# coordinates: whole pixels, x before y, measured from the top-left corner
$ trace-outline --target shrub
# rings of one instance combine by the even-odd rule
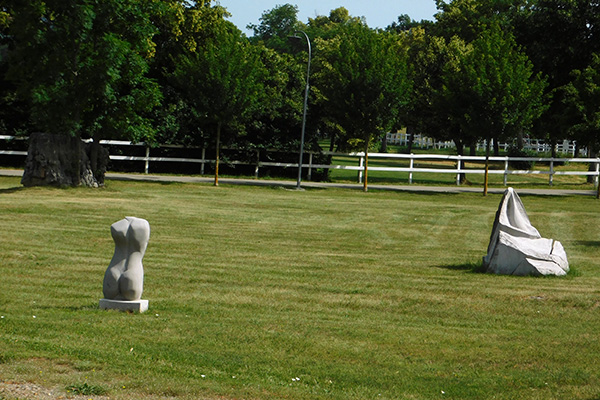
[[[510,157],[538,157],[537,153],[531,150],[519,149],[514,146],[508,147],[507,155]],[[509,165],[511,169],[520,170],[529,170],[533,169],[535,165],[535,161],[510,161]]]

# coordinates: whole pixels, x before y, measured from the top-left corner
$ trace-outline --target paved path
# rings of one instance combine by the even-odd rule
[[[482,193],[482,187],[456,186],[433,186],[411,185],[385,185],[369,184],[368,188],[372,190],[380,190],[414,192],[435,193]],[[122,173],[106,173],[106,180],[139,181],[164,182],[197,183],[213,183],[213,177],[174,176],[170,175],[153,175]],[[276,180],[229,178],[219,178],[219,183],[223,185],[275,186],[280,187],[295,188],[298,182],[289,180]],[[534,189],[520,188],[517,192],[521,195],[541,195],[560,196],[575,195],[596,196],[596,190],[541,189]],[[326,188],[330,187],[347,189],[362,190],[362,184],[349,183],[312,182],[302,181],[302,188]],[[22,176],[23,170],[0,169],[0,176]],[[503,194],[506,188],[489,188],[487,193],[498,194]]]

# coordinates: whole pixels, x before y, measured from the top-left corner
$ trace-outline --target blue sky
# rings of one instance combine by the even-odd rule
[[[219,0],[215,2],[228,9],[232,16],[228,19],[234,23],[246,34],[251,33],[245,28],[249,23],[258,24],[261,16],[264,12],[287,3],[297,5],[299,10],[298,17],[301,22],[306,22],[317,15],[328,15],[331,10],[340,7],[348,9],[351,16],[360,17],[365,17],[369,27],[376,28],[384,28],[397,20],[398,15],[407,14],[414,20],[428,19],[433,20],[433,15],[437,12],[434,0],[295,0]]]

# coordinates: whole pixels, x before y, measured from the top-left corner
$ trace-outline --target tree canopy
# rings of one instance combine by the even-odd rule
[[[16,84],[18,93],[30,104],[32,120],[36,127],[51,133],[64,133],[92,137],[99,135],[106,137],[124,136],[136,140],[152,137],[155,130],[146,116],[160,101],[160,92],[156,83],[146,75],[155,52],[155,47],[152,39],[156,32],[155,28],[147,22],[153,10],[152,3],[140,0],[67,2],[56,0],[9,1],[9,12],[11,16],[8,33],[11,41],[8,59],[8,78]]]

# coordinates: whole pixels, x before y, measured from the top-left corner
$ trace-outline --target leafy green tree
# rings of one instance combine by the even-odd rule
[[[439,96],[442,86],[443,69],[447,62],[448,48],[444,39],[427,34],[426,30],[421,27],[416,27],[399,33],[408,52],[408,75],[411,85],[406,104],[402,109],[400,120],[407,127],[407,131],[410,135],[409,140],[409,152],[411,151],[413,135],[418,132],[440,140],[452,140],[448,131],[448,118],[446,114],[447,109],[437,106]],[[460,143],[457,143],[457,150],[462,156],[462,147],[458,147]]]
[[[215,177],[214,185],[218,185],[220,153],[223,131],[227,132],[230,138],[244,131],[244,122],[259,102],[262,86],[260,78],[262,69],[257,53],[238,29],[230,23],[223,20],[219,26],[214,40],[208,40],[194,52],[183,53],[178,59],[176,68],[172,76],[172,80],[184,95],[186,100],[195,110],[201,124],[206,127],[214,129],[214,135],[216,152]]]
[[[148,22],[149,8],[147,2],[139,0],[113,1],[83,1],[77,4],[56,0],[31,0],[27,1],[13,1],[14,18],[10,26],[10,34],[13,38],[14,48],[10,55],[9,77],[17,84],[21,96],[31,103],[33,120],[37,128],[50,132],[95,137],[110,137],[119,136],[137,140],[153,136],[153,129],[145,115],[160,102],[160,94],[156,84],[145,76],[148,69],[148,63],[154,53],[153,37],[156,29]]]
[[[428,92],[428,96],[421,100],[421,104],[429,102],[423,105],[430,115],[425,114],[425,120],[421,119],[426,134],[439,140],[454,140],[458,155],[464,155],[465,147],[474,145],[480,138],[480,132],[466,129],[463,119],[470,103],[469,83],[464,74],[466,57],[473,51],[473,47],[455,35],[454,37],[448,41],[441,37],[434,37],[430,44],[430,50],[433,55],[432,60],[438,60],[441,71],[435,71],[434,78],[425,77],[427,84],[431,85]],[[461,181],[466,180],[464,175],[460,177]]]
[[[591,64],[583,70],[574,70],[572,74],[573,77],[572,82],[562,88],[561,98],[566,108],[565,118],[568,118],[565,125],[569,126],[568,133],[579,143],[585,144],[592,154],[596,154],[600,147],[600,54],[594,54]],[[590,171],[595,170],[595,165],[590,165]],[[589,176],[588,181],[593,182],[593,177]]]
[[[462,131],[469,137],[478,139],[485,138],[488,144],[486,153],[489,157],[489,145],[491,140],[506,139],[519,131],[528,129],[544,110],[543,101],[543,92],[546,84],[539,74],[534,74],[532,65],[526,55],[520,52],[511,34],[501,29],[498,24],[486,31],[470,45],[468,50],[460,53],[458,58],[459,68],[447,71],[444,92],[445,97],[459,106],[453,116],[460,125]]]
[[[317,40],[319,55],[314,85],[318,90],[321,97],[320,105],[343,130],[345,136],[343,142],[346,148],[363,150],[366,155],[364,190],[367,191],[368,153],[374,140],[389,130],[398,119],[400,108],[405,99],[408,86],[407,76],[406,55],[396,35],[374,31],[364,24],[355,22],[343,25],[338,36],[328,40]]]
[[[582,71],[591,64],[593,54],[600,53],[600,9],[596,1],[582,0],[529,0],[514,18],[514,32],[517,40],[531,60],[536,70],[546,75],[548,80],[547,94],[549,98],[549,107],[535,127],[537,136],[548,139],[553,143],[565,137],[565,132],[570,130],[569,110],[565,108],[564,89],[573,79],[572,71]]]
[[[156,54],[150,65],[149,77],[155,80],[159,85],[163,99],[161,107],[154,110],[152,117],[153,123],[157,130],[155,140],[159,143],[204,146],[210,136],[200,122],[205,112],[197,109],[193,102],[189,102],[188,98],[195,99],[186,93],[186,82],[178,82],[173,77],[179,60],[194,52],[201,52],[207,41],[215,41],[224,19],[228,15],[225,9],[219,6],[211,6],[209,1],[198,2],[191,4],[183,0],[174,0],[157,2],[158,12],[154,13],[151,23],[159,29],[154,38],[156,45]]]
[[[300,126],[303,107],[303,90],[305,86],[306,70],[306,41],[290,40],[297,31],[306,29],[304,25],[297,20],[298,7],[286,4],[263,13],[260,24],[248,26],[254,30],[254,36],[250,39],[260,54],[261,63],[264,67],[263,84],[263,100],[260,107],[256,109],[252,124],[248,126],[247,145],[256,148],[274,148],[290,150],[294,151],[298,149]],[[309,129],[305,141],[316,145],[315,135],[310,134],[315,129]]]
[[[482,34],[472,45],[472,51],[466,53],[462,59],[463,69],[458,75],[462,90],[471,100],[467,106],[462,123],[465,130],[485,132],[487,139],[506,139],[509,134],[521,129],[529,129],[534,120],[538,118],[543,110],[543,91],[546,83],[539,74],[534,74],[532,65],[526,55],[520,52],[511,34],[504,31],[497,25]],[[460,91],[461,88],[449,86],[449,90]]]
[[[0,6],[0,132],[5,134],[14,135],[22,134],[31,129],[29,122],[30,116],[29,108],[26,102],[18,98],[17,93],[17,86],[7,78],[7,74],[9,67],[9,50],[13,43],[11,35],[9,33],[9,26],[13,18],[11,10],[4,6]]]
[[[480,34],[494,24],[499,24],[506,30],[512,31],[514,17],[524,6],[528,0],[453,0],[449,1],[441,0],[436,0],[436,6],[440,12],[436,14],[437,23],[432,28],[432,33],[437,36],[441,36],[449,39],[456,36],[468,43],[472,42],[478,38]]]
[[[259,41],[263,42],[266,47],[273,49],[279,52],[291,52],[291,45],[288,37],[298,30],[304,28],[297,18],[298,10],[297,6],[289,4],[283,4],[263,13],[260,19],[260,24],[257,25],[253,24],[248,25],[248,29],[252,29],[253,33],[252,41],[255,43]]]
[[[397,17],[397,21],[389,25],[385,30],[389,32],[394,32],[398,33],[407,32],[411,30],[416,28],[427,29],[431,27],[433,23],[430,21],[425,20],[419,21],[412,20],[409,15],[404,14]]]

